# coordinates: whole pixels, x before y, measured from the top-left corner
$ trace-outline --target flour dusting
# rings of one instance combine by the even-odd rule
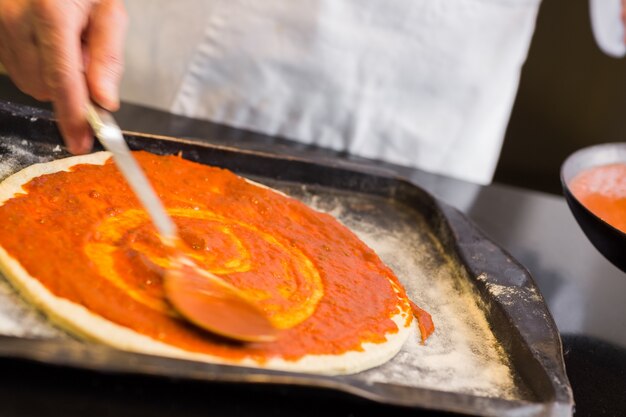
[[[10,284],[0,275],[0,334],[10,336],[26,337],[31,338],[37,337],[42,338],[70,338],[63,331],[51,325],[45,317],[20,297]]]
[[[284,191],[320,211],[331,213],[377,253],[386,264],[391,267],[406,289],[410,299],[429,312],[432,316],[436,329],[424,346],[420,344],[419,334],[415,334],[407,341],[398,355],[384,365],[357,375],[367,382],[384,382],[438,390],[510,399],[521,399],[526,395],[518,385],[509,360],[490,328],[479,298],[475,293],[465,271],[448,258],[420,214],[411,209],[381,198],[379,202],[370,196],[364,198],[348,194],[325,195],[323,189],[314,189],[310,187],[292,187]],[[504,293],[510,289],[497,289]]]
[[[52,145],[40,143],[29,142],[25,140],[19,141],[4,137],[0,141],[0,181],[23,168],[36,163],[48,162],[59,157],[59,155],[52,155]]]

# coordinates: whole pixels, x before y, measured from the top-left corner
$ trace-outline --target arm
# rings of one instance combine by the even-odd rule
[[[100,105],[112,111],[119,107],[118,87],[123,69],[122,51],[127,19],[122,0],[0,0],[0,60],[15,83],[21,90],[39,100],[52,101],[60,130],[71,153],[84,153],[90,150],[93,140],[84,116],[86,102],[90,97]]]

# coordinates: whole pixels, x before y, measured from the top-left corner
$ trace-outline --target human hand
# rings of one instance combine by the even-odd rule
[[[119,106],[118,88],[123,69],[123,45],[127,21],[127,17],[122,0],[0,0],[0,60],[19,89],[39,100],[52,102],[61,133],[70,152],[77,154],[89,152],[93,139],[85,117],[85,106],[90,97],[101,106],[111,111],[117,110]]]

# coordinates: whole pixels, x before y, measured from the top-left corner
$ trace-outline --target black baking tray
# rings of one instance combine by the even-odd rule
[[[290,156],[208,144],[201,141],[132,133],[126,135],[130,147],[165,155],[181,151],[186,159],[223,167],[243,175],[358,192],[396,200],[410,206],[422,214],[446,252],[465,268],[479,297],[493,332],[505,350],[516,373],[529,393],[527,400],[511,400],[383,383],[367,383],[350,376],[332,377],[216,365],[124,352],[105,346],[68,340],[50,340],[0,336],[0,356],[109,373],[161,376],[218,383],[283,385],[298,386],[308,389],[331,389],[384,404],[484,416],[570,416],[573,411],[572,393],[565,371],[559,334],[545,303],[528,272],[507,253],[492,242],[459,211],[435,199],[417,185],[380,168],[334,160]],[[50,112],[0,101],[0,140],[46,144],[51,147],[62,143]],[[495,294],[488,288],[493,285],[513,286],[539,295],[531,299],[513,299],[505,294]]]

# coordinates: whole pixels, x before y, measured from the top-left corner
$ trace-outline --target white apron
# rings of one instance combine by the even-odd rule
[[[539,0],[179,0],[126,0],[131,22],[127,41],[126,70],[122,86],[122,99],[186,115],[269,134],[486,184],[492,178],[534,26]]]

